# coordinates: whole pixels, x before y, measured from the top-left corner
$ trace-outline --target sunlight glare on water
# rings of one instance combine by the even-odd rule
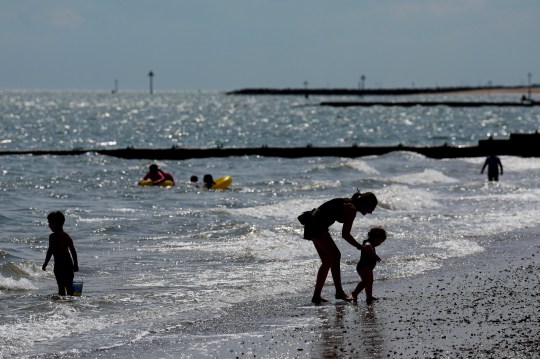
[[[302,295],[309,301],[319,261],[312,243],[303,239],[303,229],[295,217],[334,197],[349,197],[357,190],[375,192],[380,204],[371,216],[358,214],[352,234],[361,241],[371,226],[382,225],[388,230],[389,239],[377,252],[385,259],[377,274],[384,280],[414,276],[446,265],[455,257],[473,257],[484,250],[483,244],[499,234],[538,226],[540,159],[502,156],[505,171],[499,183],[488,183],[480,171],[484,158],[431,159],[415,153],[395,152],[385,155],[351,159],[333,157],[289,159],[256,156],[155,161],[160,167],[174,175],[178,185],[171,188],[137,186],[137,182],[146,172],[152,160],[127,160],[90,153],[76,156],[45,156],[17,155],[3,156],[0,174],[2,244],[0,251],[0,308],[4,314],[0,322],[0,357],[44,356],[48,357],[95,356],[107,349],[127,358],[134,343],[144,342],[149,353],[156,353],[160,341],[170,337],[182,349],[182,333],[201,320],[220,317],[234,304],[290,295]],[[290,97],[244,97],[210,93],[165,93],[150,97],[140,92],[112,95],[94,92],[28,91],[3,91],[0,100],[0,150],[142,147],[146,148],[199,147],[291,146],[411,145],[474,144],[488,133],[532,132],[537,128],[539,115],[536,108],[511,109],[397,108],[374,107],[338,109],[315,106],[319,99]],[[45,216],[54,209],[66,213],[65,229],[75,240],[84,287],[82,297],[69,300],[50,299],[56,291],[52,265],[44,273],[41,269],[50,233]],[[358,280],[355,267],[360,253],[341,239],[340,226],[329,229],[342,253],[342,280],[347,287]],[[189,185],[190,175],[213,174],[214,178],[230,174],[234,180],[229,190],[207,191]]]

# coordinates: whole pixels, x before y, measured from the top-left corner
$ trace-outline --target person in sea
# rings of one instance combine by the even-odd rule
[[[59,211],[53,211],[47,216],[49,229],[53,232],[49,237],[49,244],[42,270],[45,271],[51,257],[54,257],[54,273],[58,287],[58,295],[62,296],[74,294],[73,286],[74,272],[79,272],[77,255],[72,238],[62,229],[65,221],[65,217],[63,213]]]
[[[495,155],[491,155],[487,157],[481,170],[482,175],[487,165],[488,169],[487,176],[489,181],[498,181],[499,175],[499,167],[500,169],[500,174],[503,175],[503,166],[501,161],[500,158]]]
[[[167,180],[171,181],[174,186],[174,180],[173,176],[169,173],[162,170],[155,164],[153,164],[149,166],[149,172],[146,174],[142,180],[148,180],[148,179],[152,180],[152,184],[155,185],[159,185],[163,182]]]
[[[375,248],[382,244],[386,240],[387,236],[385,229],[378,227],[372,227],[368,233],[368,237],[362,244],[361,256],[356,268],[361,280],[353,291],[352,296],[354,301],[357,301],[359,295],[365,288],[366,300],[367,304],[370,304],[374,301],[378,300],[378,298],[374,297],[372,293],[373,285],[373,270],[375,267],[377,262],[381,262],[381,258],[377,255]]]
[[[203,178],[203,187],[207,189],[213,188],[212,187],[214,184],[215,186],[215,183],[211,174],[205,174]]]
[[[358,211],[363,215],[373,212],[379,202],[376,197],[372,192],[361,193],[358,191],[350,198],[335,198],[324,203],[319,207],[309,212],[305,212],[298,218],[304,226],[304,239],[311,240],[313,243],[322,263],[317,273],[316,282],[312,299],[312,303],[319,304],[322,302],[328,302],[321,295],[329,270],[331,272],[335,288],[335,298],[347,301],[351,301],[353,298],[345,293],[342,287],[341,280],[340,266],[341,254],[336,244],[329,233],[329,228],[334,222],[343,223],[341,234],[343,239],[358,249],[362,249],[362,246],[351,234],[352,225]]]
[[[190,185],[191,185],[197,188],[200,187],[201,184],[199,183],[198,176],[194,175],[193,174],[190,178]]]

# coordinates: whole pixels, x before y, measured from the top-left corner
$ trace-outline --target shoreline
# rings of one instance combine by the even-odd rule
[[[540,290],[538,272],[540,268],[540,246],[536,240],[537,227],[510,234],[506,233],[494,238],[479,238],[486,251],[472,256],[450,259],[443,268],[425,272],[420,276],[379,281],[375,272],[374,292],[382,298],[371,306],[362,301],[351,303],[332,300],[324,305],[313,305],[309,302],[311,288],[302,296],[297,295],[283,298],[271,298],[263,302],[248,302],[235,305],[221,317],[196,323],[178,333],[178,352],[187,357],[258,358],[320,358],[335,357],[382,358],[393,357],[416,358],[430,357],[521,358],[537,358],[540,351]],[[323,292],[328,296],[333,292],[332,284],[328,282]]]

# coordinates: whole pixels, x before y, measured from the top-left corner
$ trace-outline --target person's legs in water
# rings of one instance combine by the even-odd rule
[[[67,295],[73,296],[74,295],[73,282],[74,276],[73,272],[68,272],[70,273],[66,273],[66,277],[65,282]]]
[[[331,271],[336,291],[335,299],[352,300],[352,297],[346,295],[342,287],[341,282],[340,264],[341,254],[335,243],[328,232],[313,238],[313,242],[318,253],[322,263],[318,271],[316,283],[312,300],[313,303],[319,303],[327,301],[322,298],[321,294],[329,271]]]
[[[65,296],[66,294],[66,290],[65,280],[64,276],[60,273],[55,272],[55,277],[58,287],[58,295],[61,296]]]
[[[366,298],[366,302],[369,304],[378,299],[372,295],[373,283],[373,271],[371,268],[363,267],[358,269],[361,279],[361,281],[353,292],[353,297],[357,298],[362,289],[365,289]]]
[[[63,296],[68,295],[72,296],[74,294],[73,285],[74,273],[68,270],[66,271],[59,270],[54,273],[57,282],[58,288],[58,295]]]
[[[365,287],[366,286],[366,282],[362,279],[362,273],[365,268],[357,266],[357,271],[361,279],[359,283],[358,283],[356,287],[351,294],[353,298],[353,299],[355,302],[358,298],[358,296]]]

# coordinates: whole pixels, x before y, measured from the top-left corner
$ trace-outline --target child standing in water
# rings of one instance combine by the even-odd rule
[[[375,247],[379,246],[386,240],[387,236],[386,231],[380,227],[373,227],[368,233],[368,239],[363,241],[363,247],[361,251],[361,257],[357,265],[357,271],[360,276],[361,280],[352,293],[353,300],[356,301],[361,291],[365,289],[366,299],[367,305],[378,299],[372,295],[373,281],[373,270],[378,262],[382,261],[376,253]]]
[[[54,273],[58,286],[58,295],[62,296],[74,294],[73,285],[74,272],[78,272],[78,265],[77,254],[72,239],[68,233],[64,232],[63,227],[65,220],[64,214],[59,211],[54,211],[47,216],[49,228],[54,232],[49,236],[49,244],[42,270],[45,271],[48,264],[52,256],[54,256]]]

